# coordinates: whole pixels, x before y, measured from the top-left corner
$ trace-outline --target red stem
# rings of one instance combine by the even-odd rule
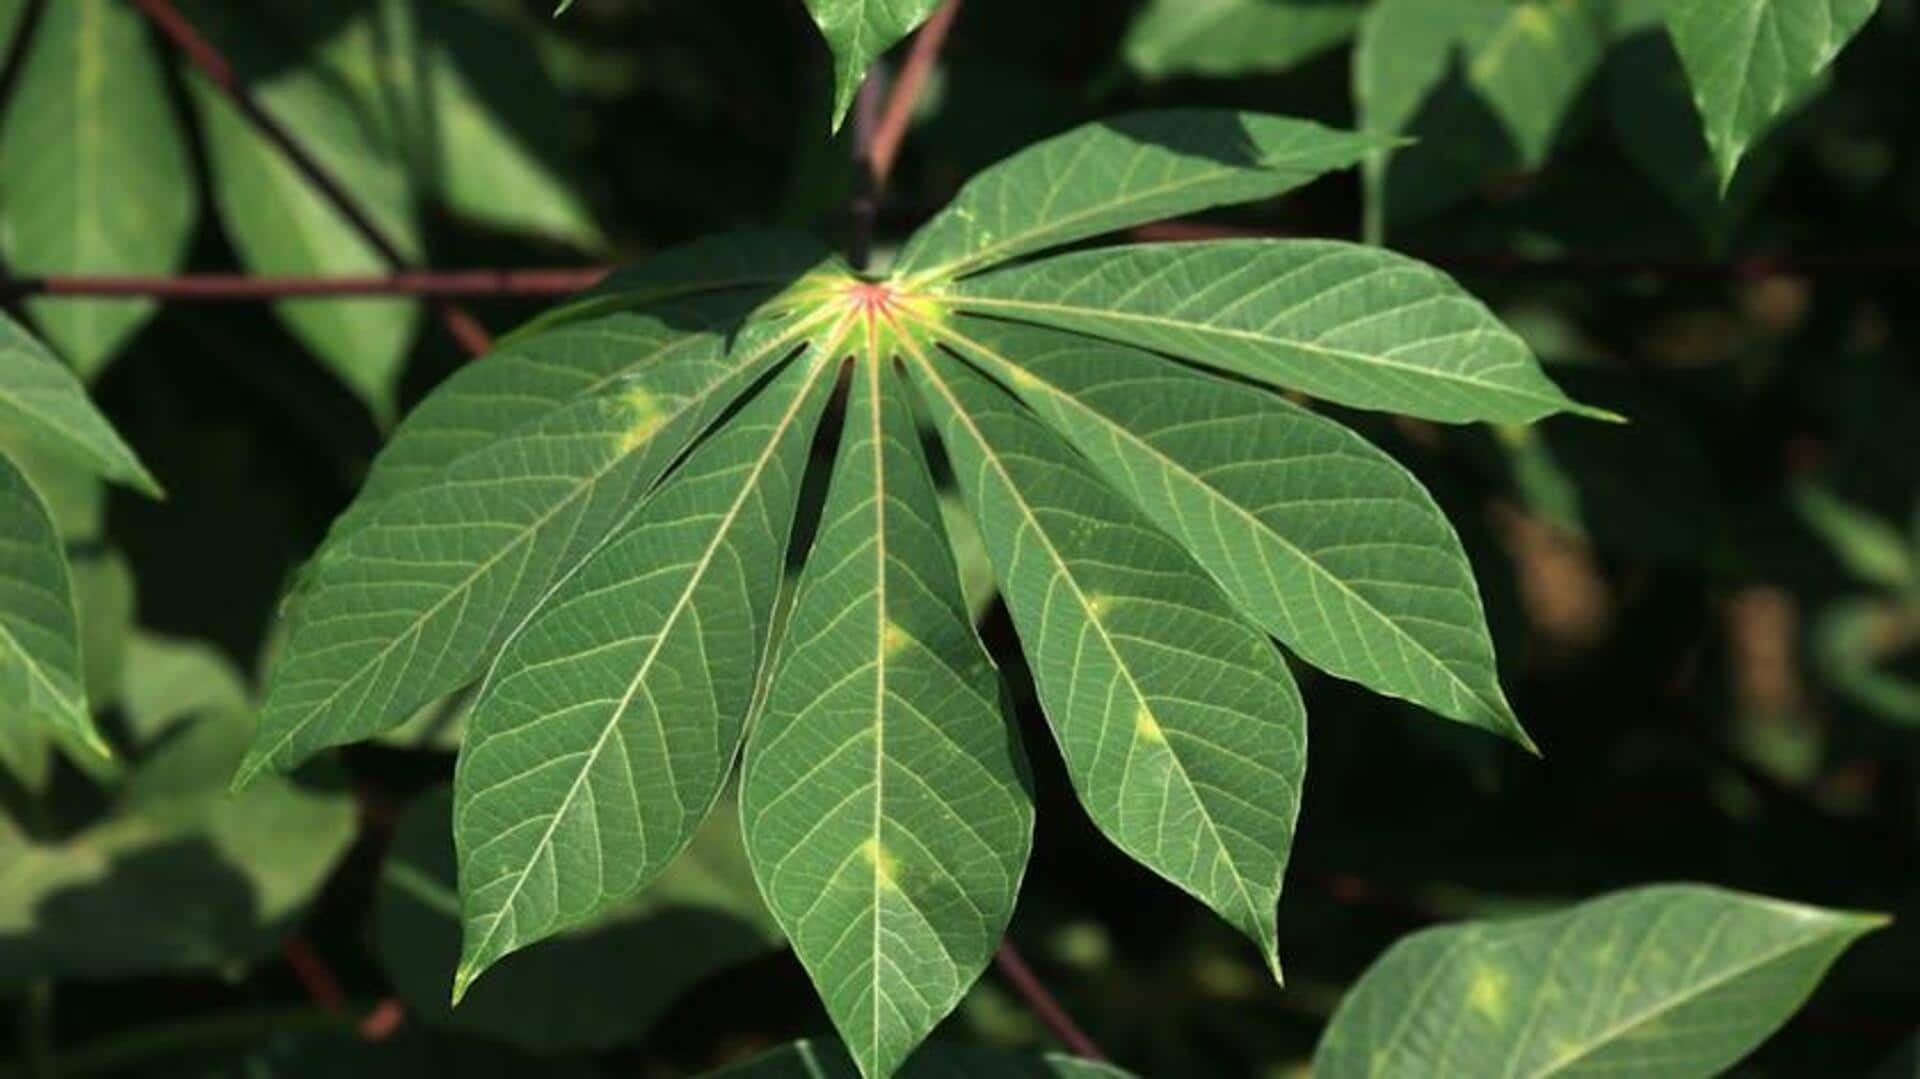
[[[238,78],[231,63],[167,0],[132,0],[165,39],[219,89],[262,135],[272,142],[324,199],[342,215],[354,230],[396,270],[405,268],[410,261],[327,170],[290,133],[271,116]],[[443,298],[433,301],[450,335],[466,350],[476,354],[490,348],[490,339],[483,327],[459,306]]]
[[[889,94],[878,124],[874,129],[866,159],[876,197],[884,191],[917,103],[934,68],[959,9],[960,0],[948,0],[925,23],[915,37],[908,56]]]
[[[1036,1016],[1066,1048],[1079,1057],[1102,1062],[1110,1060],[1100,1045],[1082,1030],[1030,968],[1010,939],[1003,940],[994,957],[996,967]]]

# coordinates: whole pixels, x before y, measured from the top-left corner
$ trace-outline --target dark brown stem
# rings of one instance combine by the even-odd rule
[[[1110,1059],[1100,1045],[1082,1030],[1030,968],[1010,939],[1004,939],[995,954],[996,968],[1035,1015],[1064,1046],[1077,1056],[1094,1061],[1106,1061]]]
[[[131,0],[170,44],[215,85],[261,134],[273,144],[312,186],[389,265],[398,270],[408,267],[410,260],[319,162],[289,132],[270,115],[237,76],[231,63],[167,0]],[[449,333],[465,350],[476,354],[490,347],[490,339],[483,327],[459,306],[441,297],[433,303]]]
[[[258,276],[215,274],[155,276],[123,275],[0,277],[0,296],[141,297],[196,301],[253,300],[304,297],[395,296],[450,297],[545,297],[570,295],[594,286],[609,271],[604,267],[585,267],[577,269],[510,269],[442,272],[404,271],[392,274],[322,276]]]

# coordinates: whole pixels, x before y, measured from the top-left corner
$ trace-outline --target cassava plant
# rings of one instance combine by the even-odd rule
[[[1874,0],[1146,1],[1125,31],[1123,62],[1143,79],[1285,73],[1352,37],[1352,129],[1262,111],[1178,106],[1126,111],[1043,138],[978,171],[869,267],[877,202],[955,7],[935,0],[805,0],[833,56],[826,117],[863,165],[846,254],[804,229],[716,232],[626,265],[495,342],[440,296],[441,321],[478,357],[439,380],[383,438],[353,496],[279,596],[258,694],[213,650],[133,628],[131,589],[81,581],[101,539],[102,482],[159,499],[162,486],[90,399],[85,382],[141,336],[156,307],[119,290],[74,303],[55,281],[19,289],[41,334],[0,314],[0,764],[33,812],[0,817],[0,991],[23,986],[26,1075],[49,1075],[52,979],[228,971],[273,949],[328,992],[288,925],[350,848],[349,786],[321,755],[357,743],[458,746],[451,788],[418,794],[389,835],[380,795],[358,794],[379,851],[380,962],[396,990],[354,1032],[375,1045],[404,1019],[553,1052],[616,1046],[715,968],[789,945],[840,1039],[797,1041],[716,1075],[1123,1077],[1038,988],[1022,992],[1076,1056],[1032,1056],[932,1039],[1002,950],[1034,852],[1040,790],[1059,774],[1100,836],[1243,935],[1272,983],[1283,982],[1281,895],[1303,810],[1309,710],[1356,688],[1452,723],[1420,733],[1490,769],[1541,755],[1507,693],[1456,497],[1436,497],[1380,436],[1396,429],[1464,444],[1488,427],[1532,514],[1586,527],[1539,421],[1595,441],[1637,438],[1619,398],[1564,392],[1535,347],[1571,337],[1504,320],[1445,270],[1382,244],[1513,168],[1541,172],[1578,122],[1588,81],[1614,51],[1655,48],[1668,80],[1614,84],[1626,148],[1724,244],[1742,170],[1875,11]],[[605,239],[553,144],[517,129],[483,72],[496,67],[544,103],[555,46],[468,0],[368,0],[364,12],[209,4],[205,40],[165,0],[0,0],[0,45],[18,24],[22,101],[0,132],[0,254],[28,271],[179,269],[197,222],[195,145],[230,244],[253,271],[407,272],[434,240],[427,204],[497,230],[593,249]],[[1697,884],[1660,884],[1409,933],[1316,1015],[1315,1076],[1711,1074],[1733,1066],[1789,1018],[1846,948],[1887,919]],[[1903,721],[1913,562],[1899,529],[1817,485],[1797,486],[1799,511],[1875,598],[1832,607],[1821,624],[1822,670],[1858,704]],[[382,424],[394,413],[418,306],[280,294],[279,318]],[[1367,243],[1168,222],[1262,204],[1357,170]],[[1633,109],[1677,87],[1689,100],[1684,134],[1633,129]],[[877,60],[933,17],[885,110]],[[1430,138],[1456,119],[1439,101],[1492,128],[1498,150]],[[266,1050],[248,1066],[296,1075],[304,1046]],[[1419,923],[1493,905],[1419,898]],[[154,28],[194,63],[172,81]],[[275,125],[311,120],[317,154]],[[88,650],[106,624],[111,663]],[[531,998],[565,982],[581,997]]]

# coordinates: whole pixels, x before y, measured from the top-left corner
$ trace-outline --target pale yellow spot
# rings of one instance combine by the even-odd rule
[[[1136,711],[1135,725],[1136,731],[1142,740],[1152,744],[1165,744],[1166,739],[1165,733],[1147,706],[1142,703]]]
[[[881,844],[877,838],[871,838],[862,843],[860,852],[873,868],[875,883],[882,887],[893,889],[898,889],[899,860]]]
[[[620,448],[623,453],[630,453],[649,442],[663,424],[665,417],[654,394],[642,388],[635,388],[628,391],[622,398],[631,415],[628,428],[622,436]]]
[[[1093,593],[1088,596],[1087,605],[1090,612],[1096,618],[1103,617],[1112,609],[1114,601],[1111,596],[1101,593]]]
[[[912,641],[911,635],[901,626],[897,623],[889,620],[885,627],[882,644],[883,654],[888,657],[893,657],[907,647]]]
[[[1501,969],[1488,966],[1476,966],[1471,975],[1468,1002],[1473,1009],[1496,1023],[1503,1021],[1507,1012],[1508,999],[1509,975]]]

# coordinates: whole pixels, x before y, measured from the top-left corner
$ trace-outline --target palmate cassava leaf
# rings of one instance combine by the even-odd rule
[[[953,302],[960,308],[1136,343],[1273,385],[1351,406],[1389,410],[1444,422],[1528,422],[1559,411],[1588,412],[1552,385],[1523,341],[1445,275],[1418,261],[1377,248],[1331,241],[1236,240],[1123,247],[1068,254],[960,283]]]
[[[473,680],[516,625],[630,512],[634,500],[653,485],[692,440],[796,343],[804,324],[733,342],[711,331],[671,362],[648,366],[603,391],[564,406],[452,462],[434,483],[397,495],[316,564],[273,667],[257,737],[236,782],[243,783],[263,766],[288,767],[323,747],[350,742],[398,724],[417,708]]]
[[[159,57],[149,45],[144,21],[136,10],[114,0],[73,0],[45,6],[0,131],[0,253],[14,272],[33,274],[166,274],[180,268],[198,207],[189,157]],[[156,308],[151,299],[30,300],[28,309],[51,343],[84,375],[96,374]]]
[[[1667,6],[1666,21],[1673,43],[1689,78],[1724,195],[1748,147],[1805,94],[1877,9],[1879,0],[1676,0]]]
[[[161,493],[159,485],[87,396],[86,390],[69,369],[19,324],[0,312],[0,426],[100,476],[158,498]]]
[[[1272,196],[1358,160],[1382,141],[1278,117],[1191,110],[1123,117],[1051,139],[983,172],[910,241],[892,276],[860,279],[810,241],[766,233],[720,238],[664,254],[536,320],[431,395],[400,428],[295,590],[243,778],[392,727],[452,692],[472,693],[454,799],[464,939],[457,990],[514,949],[600,919],[659,877],[722,795],[743,736],[739,814],[752,873],[849,1049],[781,1064],[883,1075],[923,1067],[910,1054],[978,978],[1008,924],[1029,850],[1033,813],[1024,756],[955,567],[955,536],[976,537],[973,600],[998,588],[1079,799],[1117,847],[1206,903],[1253,940],[1277,977],[1277,906],[1305,778],[1305,709],[1274,636],[1323,669],[1526,744],[1500,686],[1475,586],[1454,532],[1416,480],[1358,436],[1273,391],[1454,422],[1518,423],[1583,408],[1556,389],[1522,342],[1447,277],[1404,256],[1318,240],[1092,249],[979,275],[992,265],[1165,216]],[[826,490],[788,605],[781,594],[807,469]],[[915,417],[929,419],[960,494],[938,492]],[[810,460],[819,416],[839,431],[833,461]]]
[[[783,558],[814,425],[833,382],[828,353],[819,352],[790,366],[695,451],[685,465],[560,586],[502,655],[497,675],[483,687],[469,719],[455,787],[455,836],[460,856],[465,942],[454,990],[456,1001],[470,981],[501,955],[590,917],[642,887],[679,854],[719,795],[740,743],[779,581],[763,570]]]
[[[1823,910],[1702,886],[1665,884],[1616,893],[1553,914],[1431,929],[1398,942],[1357,982],[1336,1013],[1313,1061],[1314,1076],[1553,1076],[1623,1074],[1660,1079],[1718,1074],[1752,1051],[1803,1002],[1828,966],[1858,937],[1886,923],[1883,917]]]
[[[1035,683],[1081,800],[1104,833],[1131,855],[1206,903],[1257,943],[1263,958],[1278,978],[1275,909],[1297,814],[1305,763],[1305,716],[1294,684],[1273,644],[1239,619],[1216,586],[1181,549],[1105,486],[1067,447],[1000,390],[944,354],[920,351],[912,365],[972,513],[980,523],[1004,598],[1032,665]]]
[[[8,728],[7,744],[17,745],[41,729],[56,733],[105,757],[112,755],[92,722],[86,697],[81,664],[78,616],[68,563],[58,532],[42,500],[23,474],[5,454],[0,454],[0,725]]]
[[[942,0],[805,0],[808,10],[834,55],[832,130],[839,131],[874,60],[931,16]]]
[[[949,205],[910,238],[891,272],[902,281],[921,282],[961,276],[1010,259],[1139,224],[1222,205],[1271,198],[1334,170],[1349,167],[1388,141],[1330,129],[1314,123],[1266,115],[1208,110],[1169,110],[1133,114],[1089,125],[1036,144],[981,172],[964,186]]]
[[[999,679],[971,627],[909,404],[888,359],[869,350],[858,360],[839,456],[764,708],[747,749],[741,793],[743,827],[755,876],[863,1073],[889,1075],[961,998],[986,965],[1006,928],[1030,847],[1033,814],[1022,753],[1002,707]]]
[[[1355,433],[1270,393],[1195,374],[1129,347],[1033,327],[962,318],[940,335],[999,379],[1077,448],[1103,477],[1191,552],[1250,618],[1319,668],[1528,744],[1500,689],[1478,592],[1456,534],[1415,478]]]

